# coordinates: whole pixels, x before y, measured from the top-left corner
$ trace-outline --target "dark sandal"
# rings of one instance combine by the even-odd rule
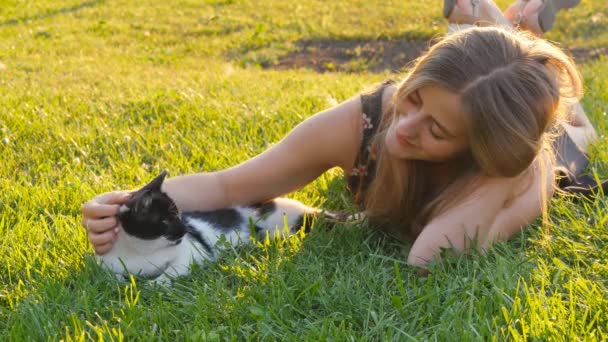
[[[544,3],[539,12],[538,19],[539,25],[542,31],[546,32],[552,28],[556,17],[557,12],[562,9],[571,8],[579,4],[581,0],[545,0]]]
[[[600,180],[598,184],[595,178],[589,175],[581,175],[574,179],[560,182],[560,187],[563,192],[576,196],[572,198],[572,201],[577,202],[583,199],[592,199],[600,195],[604,195],[608,193],[608,180]]]
[[[470,15],[462,14],[456,18],[452,18],[454,22],[458,23],[459,22],[464,22],[473,24],[475,22],[479,19],[479,8],[478,6],[481,0],[470,0],[472,7],[472,14]],[[444,0],[443,15],[445,19],[450,19],[453,13],[457,3],[457,0]]]
[[[457,1],[455,0],[444,0],[443,13],[444,18],[448,19],[450,15],[451,15],[453,11]]]

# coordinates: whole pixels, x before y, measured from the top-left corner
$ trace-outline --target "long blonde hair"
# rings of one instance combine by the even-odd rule
[[[552,130],[564,116],[566,104],[580,95],[582,90],[580,77],[571,59],[558,48],[546,41],[532,36],[496,28],[474,28],[459,32],[442,39],[417,60],[409,73],[399,84],[391,103],[397,103],[419,88],[430,85],[439,86],[460,95],[469,139],[468,153],[461,157],[465,165],[456,178],[442,191],[433,194],[430,190],[429,162],[414,160],[400,160],[388,155],[385,144],[386,133],[395,116],[394,110],[390,109],[384,114],[379,130],[372,142],[377,153],[376,176],[367,189],[359,196],[371,220],[388,232],[400,238],[415,238],[429,219],[450,208],[472,188],[470,184],[480,175],[503,177],[515,177],[527,169],[543,149],[552,154],[550,143]],[[545,214],[547,198],[541,195]]]

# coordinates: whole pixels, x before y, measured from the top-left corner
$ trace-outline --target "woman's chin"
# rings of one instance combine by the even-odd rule
[[[400,159],[409,159],[407,160],[419,159],[416,153],[416,149],[409,148],[404,146],[399,142],[394,134],[388,134],[385,141],[386,149],[389,155],[392,157]]]
[[[412,159],[412,156],[399,145],[398,143],[394,142],[387,142],[386,148],[389,155],[395,158],[404,159]]]

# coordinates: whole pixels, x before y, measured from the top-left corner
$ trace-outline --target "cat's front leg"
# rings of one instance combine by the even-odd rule
[[[187,275],[189,272],[189,264],[179,263],[178,263],[170,265],[163,274],[164,275],[170,276],[172,278],[176,278],[183,275]]]
[[[128,279],[128,277],[125,273],[121,272],[120,273],[116,272],[114,273],[113,273],[117,281],[124,281]]]
[[[161,286],[169,286],[172,284],[172,280],[166,273],[162,273],[161,275],[156,278],[152,280],[153,283]]]
[[[177,267],[171,266],[164,271],[161,275],[151,281],[154,283],[163,286],[170,286],[173,280],[178,277],[184,275],[188,274],[188,267]]]

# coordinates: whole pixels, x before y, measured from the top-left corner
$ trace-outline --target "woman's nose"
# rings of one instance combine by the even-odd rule
[[[397,122],[396,129],[397,133],[405,136],[409,138],[415,138],[416,134],[418,130],[418,126],[420,122],[415,114],[410,114],[399,117]]]

